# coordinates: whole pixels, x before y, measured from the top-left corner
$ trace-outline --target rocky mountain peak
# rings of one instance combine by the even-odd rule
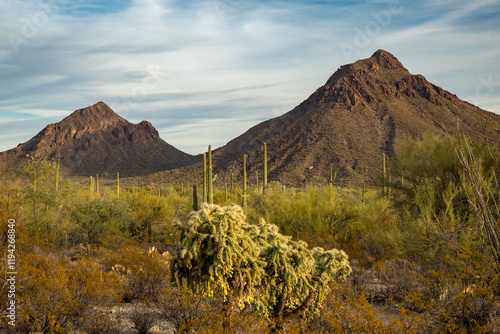
[[[378,49],[369,59],[375,61],[373,62],[385,68],[390,69],[401,69],[406,70],[406,69],[397,58],[390,53],[384,50]]]
[[[44,158],[50,160],[60,159],[63,167],[76,174],[87,175],[102,173],[120,172],[124,175],[132,175],[153,172],[183,165],[190,160],[191,156],[176,149],[161,139],[158,132],[149,121],[143,121],[138,124],[131,123],[118,115],[106,104],[101,101],[91,106],[76,110],[60,122],[48,125],[33,138],[6,153],[15,156],[20,159],[33,158]]]

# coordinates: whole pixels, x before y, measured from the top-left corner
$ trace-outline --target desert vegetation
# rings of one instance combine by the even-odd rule
[[[213,181],[211,154],[207,156],[208,168],[200,169],[199,178],[182,184],[164,182],[142,186],[129,186],[115,177],[73,178],[60,173],[56,163],[34,160],[17,176],[4,169],[0,186],[0,240],[3,259],[7,258],[8,220],[16,220],[16,253],[19,263],[16,287],[17,312],[16,327],[12,328],[2,316],[2,331],[16,333],[266,333],[498,333],[499,282],[498,163],[500,154],[496,149],[461,138],[426,136],[401,145],[392,157],[387,157],[385,172],[381,160],[379,181],[366,187],[344,188],[336,186],[333,174],[325,175],[325,184],[291,188],[274,181],[263,171],[259,185],[241,172],[244,183],[225,186]],[[1,274],[0,308],[7,314],[6,277]]]

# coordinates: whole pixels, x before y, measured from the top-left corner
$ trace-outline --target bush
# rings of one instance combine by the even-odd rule
[[[155,325],[158,319],[157,314],[150,310],[148,308],[146,305],[138,305],[136,304],[133,309],[129,317],[129,318],[133,324],[133,329],[137,330],[138,334],[147,334],[151,328]]]
[[[135,299],[146,301],[156,301],[158,297],[168,283],[169,263],[170,257],[168,253],[159,254],[158,252],[150,250],[149,252],[132,245],[125,245],[117,252],[104,249],[100,251],[100,261],[104,266],[105,269],[115,272],[121,279],[124,288],[122,298],[125,301],[131,301]]]
[[[91,244],[98,244],[108,237],[114,235],[122,235],[134,238],[139,234],[140,224],[135,220],[130,208],[125,201],[118,198],[95,199],[76,205],[72,209],[70,213],[69,219],[76,224],[72,238],[75,243],[81,242]]]
[[[23,274],[23,279],[20,283],[19,292],[20,290],[18,314],[19,318],[17,325],[19,329],[24,332],[66,333],[98,305],[114,305],[117,301],[117,296],[120,290],[120,286],[117,276],[113,273],[103,273],[96,264],[89,259],[85,259],[70,263],[64,260],[35,254],[24,253],[20,269]]]

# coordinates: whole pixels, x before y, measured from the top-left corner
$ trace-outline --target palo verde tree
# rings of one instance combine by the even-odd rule
[[[187,224],[177,224],[177,228],[182,232],[178,254],[171,262],[172,278],[187,279],[190,289],[200,291],[206,295],[211,295],[216,290],[220,291],[224,298],[223,313],[223,326],[225,334],[234,332],[233,323],[233,314],[236,304],[242,309],[246,303],[252,303],[257,312],[274,321],[276,331],[282,331],[284,321],[292,316],[301,316],[307,320],[318,314],[328,288],[327,284],[336,276],[344,277],[351,271],[344,251],[332,250],[327,252],[320,248],[309,250],[304,242],[294,241],[289,237],[280,234],[277,227],[262,220],[259,225],[252,225],[248,223],[241,207],[234,205],[227,207],[204,204],[200,211],[193,212]]]

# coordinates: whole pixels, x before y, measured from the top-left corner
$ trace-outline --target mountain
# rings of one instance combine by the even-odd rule
[[[113,173],[120,172],[122,176],[140,175],[183,166],[187,164],[192,160],[192,156],[178,150],[161,139],[156,129],[147,120],[137,124],[133,124],[116,114],[109,106],[101,101],[92,106],[74,111],[71,115],[57,123],[48,125],[33,138],[11,150],[1,153],[10,161],[21,161],[33,158],[42,158],[54,161],[61,159],[61,166],[72,174],[79,175],[88,175]]]
[[[492,141],[499,144],[500,116],[486,111],[461,100],[455,95],[427,81],[424,76],[411,74],[390,52],[378,50],[371,57],[341,67],[319,88],[308,98],[288,113],[256,125],[215,152],[214,157],[215,164],[222,170],[241,170],[241,156],[247,153],[250,172],[262,168],[262,144],[266,141],[268,148],[268,167],[270,179],[280,181],[285,184],[302,185],[308,182],[326,183],[329,178],[331,164],[336,174],[338,184],[359,184],[373,178],[381,169],[383,152],[392,157],[396,147],[408,138],[416,138],[425,133],[444,133],[444,128],[453,133],[459,124],[462,131],[473,138]]]

